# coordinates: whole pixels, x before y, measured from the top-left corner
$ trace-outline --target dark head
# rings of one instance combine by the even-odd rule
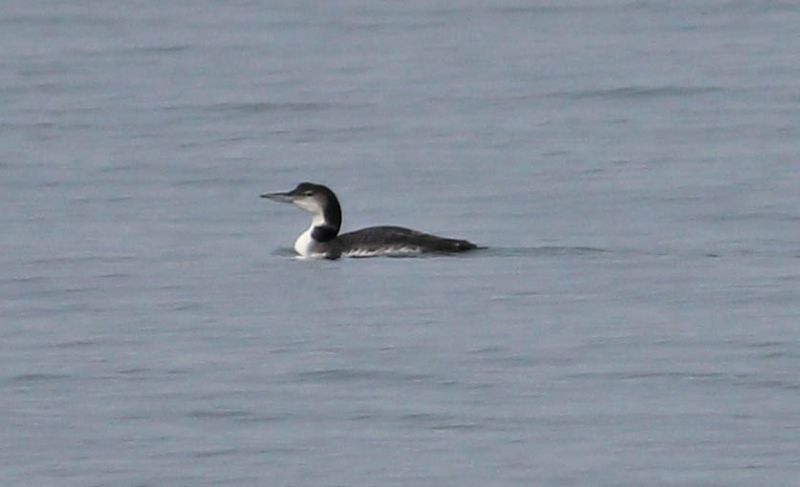
[[[341,208],[338,199],[334,193],[327,186],[306,182],[302,182],[296,188],[291,191],[283,193],[270,193],[261,195],[261,197],[284,203],[291,203],[308,212],[313,214],[313,225],[318,226],[324,225],[330,227],[334,227],[337,233],[341,225]]]

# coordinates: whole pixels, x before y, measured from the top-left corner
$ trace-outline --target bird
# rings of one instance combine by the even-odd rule
[[[404,256],[429,253],[438,254],[449,254],[465,252],[482,248],[471,242],[465,240],[442,237],[398,226],[375,226],[340,234],[342,219],[342,210],[336,194],[327,186],[308,182],[301,182],[293,190],[286,192],[267,193],[259,196],[273,201],[292,204],[311,214],[312,218],[310,226],[295,240],[293,248],[300,258],[313,258],[336,259],[343,257]]]

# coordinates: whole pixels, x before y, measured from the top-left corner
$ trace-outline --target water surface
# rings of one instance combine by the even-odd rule
[[[87,0],[70,3],[7,1],[0,11],[0,102],[0,225],[0,452],[2,485],[417,485],[794,485],[799,476],[800,277],[799,206],[800,100],[795,46],[800,10],[793,2],[677,1],[462,2],[455,6],[422,2],[141,2],[121,4]],[[304,179],[328,184],[345,206],[345,231],[376,224],[396,224],[474,241],[491,248],[462,257],[299,261],[287,251],[308,222],[299,210],[258,199],[263,192],[287,190]]]

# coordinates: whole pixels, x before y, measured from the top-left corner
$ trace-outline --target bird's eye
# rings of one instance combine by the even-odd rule
[[[307,191],[305,191],[304,194],[306,196],[312,196],[313,194],[313,192],[309,190]]]

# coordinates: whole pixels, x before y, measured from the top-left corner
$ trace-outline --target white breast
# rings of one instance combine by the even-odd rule
[[[314,226],[313,224],[297,238],[294,244],[294,250],[298,253],[300,257],[307,258],[317,258],[324,257],[324,254],[314,251],[314,246],[315,242],[311,236]]]

